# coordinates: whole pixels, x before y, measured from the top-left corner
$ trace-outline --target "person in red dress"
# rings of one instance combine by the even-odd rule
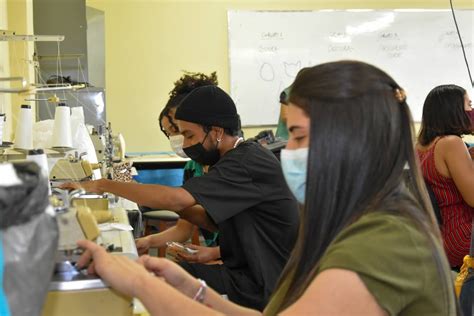
[[[458,267],[462,265],[463,258],[469,251],[474,211],[474,164],[469,150],[461,137],[466,134],[472,134],[471,118],[474,113],[471,107],[471,102],[464,88],[454,85],[440,85],[431,90],[424,103],[421,127],[418,137],[416,147],[422,171],[426,184],[431,187],[441,212],[442,223],[441,228],[445,248],[451,267]]]

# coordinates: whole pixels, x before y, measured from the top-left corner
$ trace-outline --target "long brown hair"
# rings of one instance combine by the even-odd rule
[[[449,302],[449,292],[453,293],[452,282],[446,272],[449,267],[443,251],[438,248],[440,237],[435,218],[415,157],[413,141],[414,131],[410,112],[404,97],[400,98],[401,87],[383,71],[369,64],[353,61],[342,61],[317,65],[302,72],[295,78],[290,96],[290,102],[306,111],[310,117],[310,141],[306,188],[306,201],[302,214],[298,240],[290,258],[282,274],[277,290],[287,286],[286,295],[277,310],[282,311],[298,300],[318,273],[319,262],[328,247],[342,229],[366,213],[384,211],[409,217],[427,235],[433,250],[433,256],[445,286],[445,299]],[[407,171],[414,180],[413,193],[407,192],[403,180],[404,167],[410,167]]]

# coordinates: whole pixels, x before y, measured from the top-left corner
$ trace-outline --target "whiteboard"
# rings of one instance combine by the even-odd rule
[[[230,76],[231,93],[241,117],[243,126],[277,124],[279,112],[279,96],[281,91],[292,83],[299,69],[325,62],[346,59],[353,59],[368,62],[386,71],[406,90],[410,107],[415,121],[421,121],[423,103],[426,96],[433,87],[440,84],[453,83],[461,86],[471,92],[471,84],[450,10],[323,10],[321,11],[228,11],[228,20]],[[457,10],[456,15],[470,67],[473,67],[473,41],[474,10]]]

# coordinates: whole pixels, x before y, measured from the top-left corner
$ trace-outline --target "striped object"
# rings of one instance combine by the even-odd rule
[[[464,256],[469,253],[472,227],[472,221],[474,209],[467,204],[463,199],[452,178],[448,178],[441,175],[435,167],[435,162],[434,151],[439,138],[428,150],[424,151],[416,150],[421,164],[422,172],[426,182],[430,185],[434,193],[439,207],[441,211],[443,222],[441,229],[445,249],[449,262],[452,267],[459,267],[462,265]]]

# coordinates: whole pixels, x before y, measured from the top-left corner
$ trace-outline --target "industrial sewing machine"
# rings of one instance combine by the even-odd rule
[[[59,159],[54,165],[50,173],[49,177],[51,181],[59,182],[70,181],[79,181],[88,179],[92,179],[93,170],[101,168],[101,164],[93,164],[86,160],[81,159],[84,154],[78,155],[76,151],[75,156],[69,155],[67,157]]]
[[[121,133],[115,135],[113,134],[110,122],[107,126],[103,125],[93,128],[90,136],[95,149],[98,161],[101,163],[101,171],[102,177],[113,179],[114,175],[113,167],[114,163],[121,162],[125,159],[125,141]]]
[[[75,263],[81,254],[81,250],[76,245],[77,240],[85,239],[92,240],[107,247],[108,251],[114,251],[119,254],[124,251],[132,251],[131,256],[136,258],[136,249],[129,250],[126,239],[116,238],[99,231],[93,212],[89,206],[96,207],[100,209],[108,208],[108,200],[98,196],[88,197],[83,195],[84,191],[76,190],[71,193],[56,191],[51,200],[57,215],[57,220],[59,228],[59,241],[54,274],[51,280],[50,289],[43,307],[42,316],[69,315],[73,316],[86,315],[106,315],[131,316],[133,311],[132,298],[124,296],[111,289],[99,278],[75,267]],[[133,243],[130,232],[123,232],[129,235],[128,239]],[[114,244],[109,244],[113,240]]]

